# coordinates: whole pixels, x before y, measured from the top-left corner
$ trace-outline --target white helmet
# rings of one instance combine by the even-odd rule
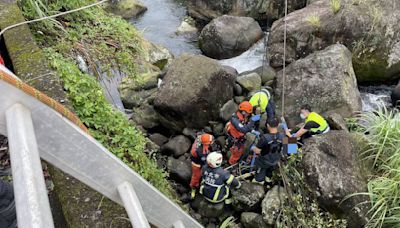
[[[221,154],[217,152],[214,152],[210,153],[207,157],[207,162],[210,167],[215,168],[220,167],[222,163],[223,159],[222,154]]]

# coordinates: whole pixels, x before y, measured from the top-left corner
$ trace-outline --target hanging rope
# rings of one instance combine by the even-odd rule
[[[283,47],[284,45],[283,54],[283,60],[282,58],[283,64],[283,69],[282,74],[283,72],[282,87],[282,117],[284,117],[285,105],[285,92],[286,74],[286,49],[287,31],[287,20],[286,22],[288,11],[288,5],[287,0],[285,0],[285,6],[284,25],[284,42]]]
[[[54,18],[65,15],[80,11],[96,6],[104,3],[110,0],[103,0],[86,6],[84,6],[79,8],[64,12],[49,16],[47,16],[40,18],[28,21],[21,22],[7,27],[0,31],[0,36],[2,36],[6,31],[22,25],[29,24],[45,20]]]

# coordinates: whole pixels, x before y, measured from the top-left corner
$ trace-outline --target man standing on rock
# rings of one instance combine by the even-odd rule
[[[204,133],[199,136],[198,136],[192,146],[191,151],[191,155],[192,175],[190,185],[190,186],[192,190],[191,195],[192,199],[194,198],[196,193],[196,189],[199,188],[201,176],[202,176],[201,171],[202,167],[206,164],[206,160],[207,156],[211,151],[211,145],[214,141],[214,137],[212,135]]]
[[[275,114],[275,108],[272,100],[270,100],[270,94],[267,89],[262,89],[262,90],[254,94],[249,101],[251,105],[252,103],[253,108],[259,108],[261,112],[261,114],[266,112],[268,119],[274,118]],[[257,114],[259,113],[254,112]]]
[[[264,182],[271,182],[272,173],[276,166],[280,160],[281,156],[281,152],[283,147],[283,138],[286,136],[282,133],[278,132],[279,121],[275,118],[273,118],[268,120],[266,124],[269,133],[263,135],[255,146],[252,146],[250,150],[254,152],[257,156],[255,163],[255,168],[256,172],[253,182],[264,184]]]
[[[238,161],[244,154],[246,138],[246,133],[251,132],[259,136],[259,132],[255,131],[255,123],[260,121],[260,115],[256,115],[252,116],[253,110],[253,106],[247,101],[245,101],[240,104],[237,112],[233,115],[231,119],[228,123],[226,127],[226,131],[228,135],[228,142],[231,147],[230,148],[231,156],[229,160],[229,164],[232,165],[236,164]]]
[[[288,126],[284,126],[285,131],[287,135],[293,137],[297,138],[301,138],[302,143],[305,139],[306,139],[316,135],[328,133],[330,130],[330,128],[326,120],[320,115],[315,112],[312,112],[311,106],[307,104],[306,104],[302,106],[301,105],[300,114],[301,119],[305,120],[305,125],[298,131],[295,134],[291,135],[287,127]]]
[[[202,172],[202,183],[200,189],[200,193],[204,196],[207,201],[214,203],[220,203],[225,201],[226,204],[230,204],[229,197],[230,188],[235,188],[237,189],[241,187],[241,183],[228,171],[222,168],[221,166],[223,158],[222,154],[215,152],[211,152],[207,157],[207,165],[203,167]]]

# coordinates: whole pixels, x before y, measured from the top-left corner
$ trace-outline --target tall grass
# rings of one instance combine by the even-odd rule
[[[311,15],[306,18],[306,21],[312,26],[316,29],[319,29],[321,27],[321,23],[320,18],[319,16],[314,14],[315,15]]]
[[[338,13],[340,11],[341,7],[341,0],[331,0],[330,3],[331,8],[334,14]]]
[[[368,187],[368,192],[364,194],[369,196],[371,201],[371,208],[368,212],[370,220],[366,227],[400,227],[400,113],[388,110],[382,106],[375,112],[362,114],[359,118],[358,134],[368,142],[368,149],[362,152],[361,156],[367,164],[371,165],[372,174],[369,178]]]

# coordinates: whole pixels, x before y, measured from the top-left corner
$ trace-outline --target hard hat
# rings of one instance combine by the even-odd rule
[[[248,113],[249,114],[251,114],[253,111],[253,107],[251,103],[247,101],[242,102],[239,106],[239,110],[241,111],[244,111]]]
[[[209,145],[213,143],[214,139],[213,135],[205,133],[206,134],[202,134],[200,139],[202,144]]]
[[[207,157],[207,162],[210,167],[215,168],[220,167],[222,163],[223,159],[222,154],[221,154],[217,152],[214,152],[210,153]]]

